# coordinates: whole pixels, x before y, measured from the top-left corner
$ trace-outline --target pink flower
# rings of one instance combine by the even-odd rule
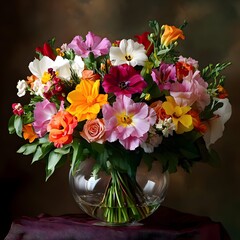
[[[170,64],[162,63],[159,68],[160,69],[153,69],[151,75],[154,81],[158,85],[160,90],[169,90],[171,86],[171,83],[176,81],[176,69],[174,64]]]
[[[137,148],[142,142],[146,141],[150,127],[155,124],[156,118],[156,112],[145,103],[136,103],[130,98],[124,95],[121,95],[116,98],[116,102],[113,103],[113,107],[108,104],[106,104],[102,107],[103,117],[105,121],[106,131],[106,138],[109,142],[113,142],[118,140],[125,148],[129,150],[133,150]]]
[[[89,142],[96,142],[102,144],[105,140],[104,135],[105,131],[105,127],[103,119],[95,119],[93,120],[87,120],[83,128],[83,131],[81,132],[80,133],[81,136]]]
[[[182,83],[178,82],[172,84],[171,87],[170,91],[170,95],[173,96],[177,104],[181,106],[192,106],[194,103],[194,107],[201,112],[210,102],[210,97],[208,93],[207,92],[208,83],[203,80],[200,75],[200,73],[197,69],[194,73],[191,70],[189,73],[185,78],[184,76]]]
[[[71,42],[72,43],[68,44],[68,47],[74,50],[76,54],[84,58],[88,57],[89,53],[93,53],[95,57],[108,54],[111,46],[111,42],[106,38],[104,38],[102,39],[101,37],[97,36],[91,32],[88,32],[87,36],[86,34],[86,38],[85,42],[81,36],[75,36]]]
[[[39,137],[43,137],[47,132],[47,126],[53,115],[57,113],[56,105],[55,104],[50,102],[46,99],[41,102],[36,103],[34,111],[34,119],[35,121],[33,123],[34,130],[37,134]]]
[[[147,85],[143,78],[134,67],[131,66],[127,64],[123,64],[123,65],[116,66],[112,66],[109,73],[105,75],[103,81],[102,85],[106,93],[113,93],[117,96],[121,94],[122,94],[126,95],[130,97],[132,94],[137,93],[141,93],[143,90]]]

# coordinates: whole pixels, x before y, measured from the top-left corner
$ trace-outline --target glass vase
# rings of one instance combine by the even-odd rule
[[[147,165],[142,161],[138,166],[135,177],[130,177],[128,173],[113,169],[109,175],[104,171],[99,171],[97,175],[93,177],[93,168],[95,163],[94,159],[90,158],[81,162],[74,175],[70,169],[69,176],[69,182],[71,191],[74,198],[79,207],[87,214],[98,220],[96,224],[103,225],[113,225],[111,226],[124,225],[141,224],[140,221],[146,218],[156,211],[163,201],[164,200],[169,181],[169,176],[168,172],[163,172],[159,161],[154,161],[150,170],[149,170]]]

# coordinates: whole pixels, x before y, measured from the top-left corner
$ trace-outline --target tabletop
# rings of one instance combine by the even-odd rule
[[[51,216],[46,214],[42,214],[36,217],[23,216],[14,220],[8,233],[4,240],[89,240],[139,240],[137,239],[144,240],[175,240],[173,239],[182,240],[230,240],[228,233],[220,222],[216,222],[205,216],[199,216],[187,213],[185,213],[163,206],[162,206],[150,216],[141,222],[143,224],[124,226],[100,226],[96,224],[98,221],[85,214],[67,214],[59,216]]]

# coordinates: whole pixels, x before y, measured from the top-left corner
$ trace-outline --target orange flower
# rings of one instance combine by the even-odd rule
[[[199,116],[199,113],[198,112],[191,109],[189,112],[189,113],[192,117],[193,123],[194,128],[198,131],[202,133],[202,134],[206,132],[207,128],[207,127],[201,120]]]
[[[158,100],[160,101],[156,101],[151,104],[150,107],[153,108],[157,115],[157,119],[159,120],[159,119],[163,120],[166,119],[170,117],[170,115],[167,115],[165,110],[162,107],[162,101]]]
[[[218,96],[217,97],[221,99],[227,98],[228,96],[228,94],[224,87],[220,85],[217,86],[217,90]]]
[[[23,132],[23,136],[26,141],[28,138],[29,142],[30,143],[31,143],[37,138],[38,138],[37,134],[35,133],[33,128],[32,125],[33,124],[28,124],[24,125],[22,130]]]
[[[74,129],[77,125],[78,123],[76,117],[72,116],[69,112],[63,111],[59,111],[58,113],[53,116],[49,123],[47,127],[47,131],[49,132],[49,141],[54,143],[54,147],[61,148],[64,144],[68,144],[71,143],[73,138],[72,135]]]
[[[183,41],[185,38],[183,34],[183,31],[181,29],[177,28],[174,26],[165,25],[163,26],[164,28],[164,32],[162,36],[161,37],[161,44],[165,46],[166,47],[177,40],[179,38],[181,38]]]
[[[94,81],[100,79],[100,75],[93,72],[95,71],[91,70],[88,70],[86,69],[82,71],[82,79],[86,80],[90,80]]]
[[[38,78],[36,76],[32,75],[30,76],[28,76],[27,79],[27,84],[30,85],[31,90],[33,87],[33,85],[34,81]]]
[[[106,94],[99,94],[100,80],[93,81],[89,80],[83,80],[82,78],[81,83],[77,85],[75,90],[74,90],[68,94],[67,99],[71,104],[68,108],[67,111],[71,113],[73,115],[77,117],[78,121],[89,120],[95,119],[100,111],[101,107],[105,104],[109,102],[107,102],[108,95]]]

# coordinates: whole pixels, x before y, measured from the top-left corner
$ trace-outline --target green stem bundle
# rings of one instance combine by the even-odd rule
[[[115,170],[111,174],[111,178],[106,189],[103,199],[99,207],[103,209],[104,219],[105,217],[106,222],[114,224],[130,223],[135,221],[139,221],[149,215],[150,209],[145,203],[145,198],[142,190],[138,184],[137,184],[136,180],[131,178],[127,173],[123,173]]]

